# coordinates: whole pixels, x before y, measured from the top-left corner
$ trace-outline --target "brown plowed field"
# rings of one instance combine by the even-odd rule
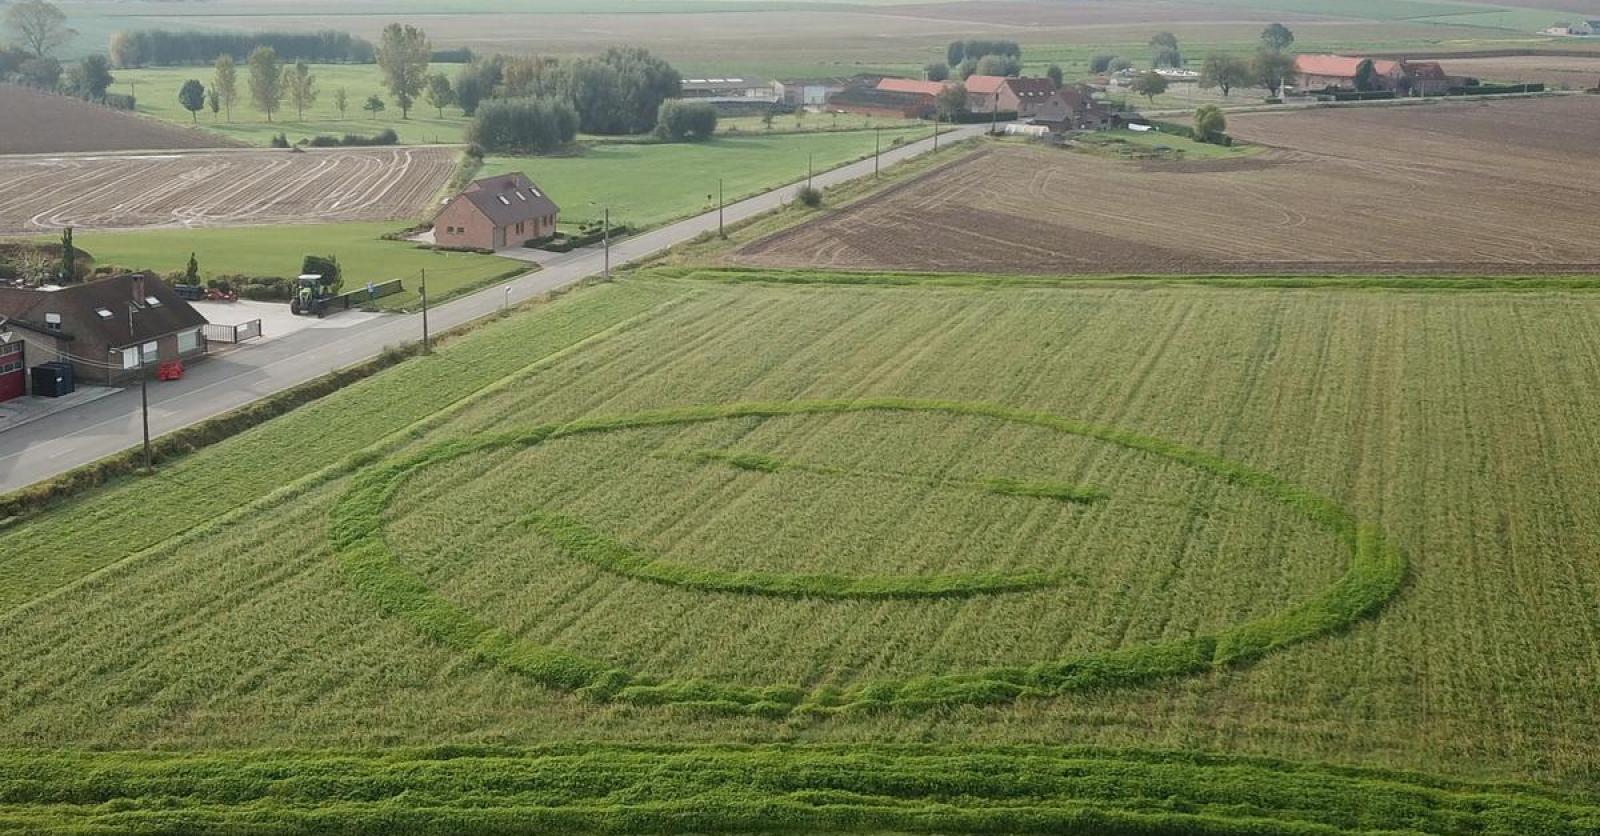
[[[1439,59],[1449,74],[1478,77],[1486,82],[1541,82],[1556,88],[1564,86],[1573,89],[1590,89],[1600,85],[1600,52],[1593,56],[1547,56],[1539,55],[1473,58],[1443,58]]]
[[[71,98],[0,83],[0,154],[20,154],[182,149],[231,147],[239,144],[206,131],[190,130]]]
[[[1590,161],[1600,128],[1600,96],[1474,104],[1327,110],[1234,117],[1232,133],[1272,147],[1258,154],[1222,160],[1175,163],[1132,163],[1036,146],[1001,145],[826,217],[744,246],[734,260],[754,266],[927,270],[1041,274],[1319,274],[1368,273],[1471,274],[1600,273],[1600,182]]]
[[[173,226],[194,227],[400,219],[418,216],[454,172],[456,153],[449,148],[409,148],[314,150],[301,153],[262,150],[146,154],[0,158],[0,234],[32,232],[70,226],[89,230]]]

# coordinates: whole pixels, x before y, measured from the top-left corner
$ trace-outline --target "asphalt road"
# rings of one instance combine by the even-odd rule
[[[150,423],[153,438],[177,430],[379,354],[385,348],[421,339],[420,314],[388,315],[353,327],[308,329],[193,364],[183,380],[150,385]],[[140,397],[137,386],[88,404],[0,433],[0,493],[16,490],[141,443]],[[513,305],[602,273],[605,255],[597,250],[580,250],[549,260],[543,269],[430,309],[429,327],[437,333],[493,313],[509,301]],[[613,243],[610,259],[613,267],[655,254],[717,228],[719,214],[714,211]],[[732,224],[770,211],[792,199],[792,189],[787,187],[725,206],[725,223]],[[815,175],[816,186],[827,187],[873,174],[874,164],[870,159]],[[906,144],[883,153],[881,163],[885,168],[932,150],[932,139]],[[961,127],[940,137],[942,145],[983,134],[987,124]]]

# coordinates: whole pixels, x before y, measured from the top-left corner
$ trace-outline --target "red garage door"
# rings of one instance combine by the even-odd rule
[[[0,401],[5,401],[25,394],[26,381],[24,355],[24,344],[19,341],[0,344]]]

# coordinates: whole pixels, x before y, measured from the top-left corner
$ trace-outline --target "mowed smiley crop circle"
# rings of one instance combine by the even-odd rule
[[[783,716],[799,712],[827,714],[881,708],[909,710],[1050,696],[1085,688],[1133,685],[1245,663],[1284,646],[1338,631],[1375,612],[1399,590],[1406,572],[1404,556],[1380,530],[1331,500],[1265,473],[1181,444],[1052,415],[984,403],[875,399],[868,400],[742,403],[634,413],[444,442],[410,456],[376,464],[359,474],[331,512],[334,551],[349,580],[378,606],[449,646],[548,687],[578,691],[593,699]],[[386,530],[386,511],[407,482],[433,468],[470,457],[504,458],[515,451],[542,448],[552,441],[721,422],[853,414],[971,417],[1099,442],[1199,471],[1292,512],[1333,538],[1349,557],[1342,575],[1284,609],[1195,635],[1003,666],[873,678],[840,686],[734,682],[712,676],[660,676],[524,637],[440,593],[404,562]],[[678,562],[630,543],[591,521],[546,507],[529,507],[499,527],[529,532],[554,546],[563,558],[620,578],[703,595],[712,605],[728,596],[786,597],[815,602],[877,600],[917,601],[1022,594],[1081,582],[1072,572],[1054,567],[925,573],[907,572],[758,571]],[[1097,486],[998,478],[938,482],[941,487],[1090,507],[1109,496]],[[848,475],[837,467],[729,450],[690,450],[678,454],[688,460],[760,473],[803,472]],[[895,478],[918,479],[914,474],[886,474]]]

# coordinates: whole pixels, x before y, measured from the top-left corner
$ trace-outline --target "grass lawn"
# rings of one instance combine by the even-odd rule
[[[233,109],[231,122],[225,113],[213,117],[209,110],[200,111],[197,122],[178,100],[178,91],[187,79],[196,79],[209,86],[214,75],[211,66],[117,70],[114,92],[136,91],[140,113],[185,125],[194,125],[264,147],[277,132],[286,133],[291,142],[318,134],[374,134],[388,127],[395,130],[403,144],[460,143],[468,120],[456,108],[445,108],[441,119],[438,111],[421,102],[412,108],[409,119],[404,119],[383,89],[377,65],[313,65],[313,70],[320,92],[315,104],[306,110],[304,120],[298,119],[287,98],[270,124],[248,99],[248,68],[242,64],[238,68],[240,100]],[[374,118],[361,107],[374,93],[384,99],[387,107]],[[334,90],[344,87],[350,100],[345,118],[341,119],[334,102]],[[454,74],[455,65],[439,65],[445,72]]]
[[[1157,131],[1139,132],[1124,129],[1112,131],[1088,133],[1076,137],[1075,141],[1085,146],[1111,154],[1134,153],[1159,150],[1188,159],[1209,159],[1241,156],[1256,153],[1260,148],[1243,144],[1231,147],[1201,142],[1176,135]]]
[[[419,249],[409,243],[381,240],[379,236],[396,228],[392,223],[341,224],[118,232],[79,231],[76,243],[94,256],[97,262],[167,273],[183,271],[190,253],[194,252],[204,276],[230,275],[291,277],[298,274],[305,254],[337,255],[345,273],[345,288],[356,289],[366,282],[402,278],[406,291],[380,301],[387,308],[407,307],[417,302],[419,271],[427,269],[430,298],[441,299],[457,291],[481,285],[525,265],[507,259],[471,253],[449,253]]]
[[[604,144],[587,147],[580,156],[494,157],[487,159],[480,177],[521,170],[547,190],[562,207],[562,220],[572,222],[598,217],[603,207],[610,206],[612,221],[637,227],[654,225],[715,208],[718,179],[723,179],[725,199],[731,201],[806,178],[808,159],[819,172],[873,153],[875,132],[864,131],[795,134],[721,136],[707,143],[659,144]],[[931,127],[883,131],[885,151],[897,138],[903,141],[931,134]]]

